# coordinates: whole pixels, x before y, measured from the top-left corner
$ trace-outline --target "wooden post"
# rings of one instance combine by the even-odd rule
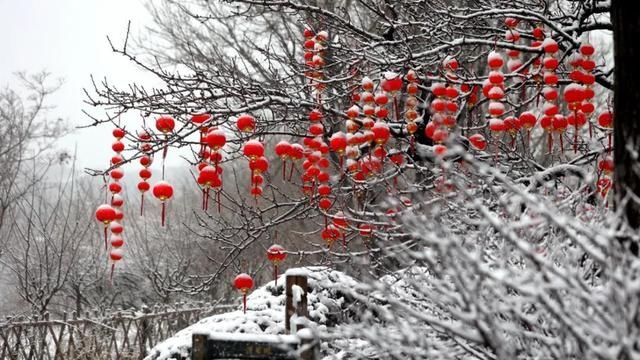
[[[208,360],[207,356],[208,340],[208,335],[204,334],[192,333],[192,360]]]
[[[294,326],[292,331],[291,321],[290,320],[293,314],[295,314],[299,317],[308,317],[307,296],[308,283],[306,275],[292,274],[286,274],[286,295],[285,318],[285,327],[288,332],[295,334],[298,329]],[[294,304],[293,291],[293,285],[299,286],[303,291],[299,303]]]

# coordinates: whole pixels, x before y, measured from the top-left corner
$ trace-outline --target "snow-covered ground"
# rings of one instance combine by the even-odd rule
[[[234,333],[257,334],[285,334],[284,313],[286,297],[284,292],[285,274],[278,278],[278,288],[272,281],[250,293],[247,298],[247,313],[243,315],[241,303],[238,306],[238,310],[205,318],[179,332],[174,336],[162,342],[152,349],[146,359],[151,360],[169,359],[179,357],[190,359],[192,333]],[[346,303],[340,288],[354,286],[358,283],[352,278],[340,272],[324,267],[309,267],[288,270],[288,274],[294,274],[306,273],[308,277],[308,287],[307,292],[308,310],[310,319],[318,325],[320,330],[326,326],[333,326],[341,322]],[[296,293],[299,297],[304,289],[297,289]],[[322,344],[325,349],[327,344]]]

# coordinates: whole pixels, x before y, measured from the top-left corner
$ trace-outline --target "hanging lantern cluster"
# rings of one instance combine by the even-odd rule
[[[327,31],[320,31],[316,33],[309,27],[305,28],[303,33],[305,40],[303,45],[304,49],[304,58],[307,69],[305,75],[309,80],[311,85],[315,88],[317,97],[323,91],[326,86],[323,80],[324,76],[323,68],[325,65],[325,52],[327,48],[328,35]]]
[[[250,193],[257,202],[257,197],[261,196],[263,192],[262,184],[264,183],[263,173],[265,173],[268,169],[269,164],[267,158],[264,156],[265,152],[264,145],[258,140],[253,139],[246,142],[243,146],[243,155],[249,159],[249,166],[251,173],[251,188]]]
[[[155,184],[151,190],[154,197],[158,199],[161,203],[161,226],[165,226],[166,214],[166,207],[167,201],[173,197],[174,191],[173,186],[165,180],[165,166],[168,148],[169,138],[175,127],[175,120],[169,116],[160,116],[156,121],[156,127],[159,132],[165,136],[162,153],[162,163],[161,180]]]
[[[198,166],[198,174],[197,181],[202,189],[203,198],[202,203],[203,210],[207,211],[210,197],[210,190],[214,190],[218,212],[221,212],[221,204],[222,176],[223,170],[220,164],[222,157],[221,149],[226,145],[226,133],[222,130],[217,128],[207,129],[207,134],[203,137],[202,152],[204,153]]]
[[[542,65],[544,73],[543,78],[544,87],[542,93],[545,99],[542,109],[543,116],[540,120],[541,127],[547,133],[548,151],[551,155],[553,151],[554,139],[553,133],[558,134],[561,153],[564,152],[564,147],[563,136],[568,124],[566,119],[563,115],[559,114],[558,97],[558,92],[557,88],[559,79],[556,70],[559,65],[559,61],[555,56],[559,49],[557,42],[551,37],[545,37],[540,46],[545,54],[542,60]]]
[[[595,110],[592,100],[595,95],[593,88],[595,81],[595,77],[592,72],[595,67],[595,61],[591,60],[595,52],[595,48],[590,43],[584,43],[580,45],[579,52],[573,53],[569,58],[568,62],[572,69],[569,75],[569,79],[573,82],[565,88],[564,95],[571,114],[567,116],[568,120],[568,124],[574,126],[575,130],[574,135],[574,153],[577,152],[577,145],[579,132],[579,128],[588,123],[590,137],[592,137],[593,132],[590,118]]]
[[[505,112],[505,106],[503,102],[505,98],[504,89],[504,75],[502,71],[504,64],[504,60],[501,54],[494,50],[489,53],[487,62],[489,69],[489,74],[483,85],[483,94],[489,99],[488,112],[490,116],[489,125],[495,148],[497,152],[499,142],[502,138],[502,134],[507,130],[507,126],[502,118]]]
[[[144,196],[146,192],[150,190],[151,187],[148,181],[153,176],[150,167],[153,161],[153,154],[150,134],[145,130],[143,129],[138,132],[138,139],[140,146],[139,150],[141,151],[142,155],[139,160],[139,162],[142,168],[139,172],[140,181],[138,182],[137,187],[141,194],[140,211],[140,216],[142,216],[144,211]]]
[[[418,77],[414,70],[409,70],[406,75],[405,78],[407,82],[406,91],[407,96],[405,101],[404,114],[406,125],[406,130],[410,137],[411,148],[413,148],[414,141],[414,135],[418,128],[418,122],[421,120],[417,109],[419,101],[417,97],[420,90],[418,84]]]
[[[521,38],[520,32],[517,28],[519,21],[518,19],[510,17],[506,17],[504,23],[507,28],[505,32],[505,41],[513,44],[517,45]],[[508,49],[506,52],[507,57],[509,58],[507,62],[507,68],[510,73],[515,73],[521,68],[523,64],[521,60],[521,55],[519,50],[515,49]],[[516,79],[520,79],[518,76]]]
[[[450,131],[454,129],[457,124],[456,118],[459,107],[457,102],[459,98],[459,90],[451,83],[448,84],[437,82],[432,84],[431,91],[434,97],[430,105],[431,121],[425,125],[425,136],[431,139],[435,143],[434,150],[437,156],[443,156],[447,149],[444,143],[448,140]],[[458,61],[451,57],[447,57],[443,63],[446,79],[457,78],[455,71],[458,67]]]

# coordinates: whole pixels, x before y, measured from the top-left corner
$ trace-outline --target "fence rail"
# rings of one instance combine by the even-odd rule
[[[198,304],[183,304],[156,306],[137,310],[101,311],[88,312],[81,316],[75,313],[65,314],[59,319],[51,319],[49,315],[28,317],[17,316],[0,323],[0,359],[31,359],[35,360],[54,359],[142,359],[153,346],[187,326],[206,316],[227,311],[237,306],[228,304],[207,305],[200,303]]]

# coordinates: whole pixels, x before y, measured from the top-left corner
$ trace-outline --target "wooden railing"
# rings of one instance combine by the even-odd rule
[[[176,333],[176,332],[206,316],[231,310],[237,305],[208,305],[200,304],[177,304],[173,306],[164,305],[136,310],[102,311],[95,311],[79,315],[75,313],[65,314],[59,319],[52,319],[49,315],[28,317],[18,316],[0,322],[0,359],[142,359],[153,346]]]

